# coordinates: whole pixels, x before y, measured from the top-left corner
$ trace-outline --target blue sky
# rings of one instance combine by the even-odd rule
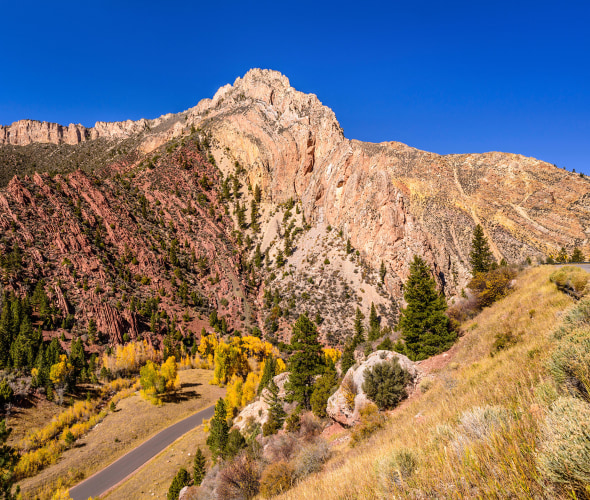
[[[321,101],[335,111],[347,137],[376,142],[394,139],[418,148],[443,154],[494,151],[516,152],[590,174],[590,2],[489,1],[323,2],[251,2],[143,1],[47,2],[23,0],[2,5],[3,48],[0,69],[0,123],[5,124],[24,118],[92,126],[94,122],[146,118],[187,109],[253,67],[273,68],[286,74],[296,89],[317,94]]]

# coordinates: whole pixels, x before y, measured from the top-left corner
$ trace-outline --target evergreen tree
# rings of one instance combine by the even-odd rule
[[[272,378],[267,388],[268,392],[265,395],[264,400],[269,406],[267,422],[263,425],[263,436],[274,434],[282,428],[286,415],[285,411],[283,409],[283,404],[279,397],[279,389]]]
[[[376,309],[374,303],[371,303],[371,307],[369,319],[369,329],[368,336],[370,341],[374,341],[378,339],[381,335],[380,328],[380,320],[376,312]]]
[[[449,320],[445,313],[447,306],[444,296],[437,291],[435,282],[431,274],[430,269],[424,260],[415,255],[410,267],[410,275],[404,286],[404,298],[408,306],[402,310],[398,326],[404,338],[409,357],[414,360],[424,359],[449,349],[456,337],[456,333],[451,330]]]
[[[263,372],[259,383],[258,390],[258,394],[261,394],[262,390],[271,382],[273,378],[276,374],[277,368],[277,359],[271,355],[265,360]]]
[[[338,380],[336,372],[333,365],[328,367],[324,373],[316,382],[311,398],[311,408],[313,413],[320,418],[324,418],[327,417],[326,408],[327,410],[327,399],[335,392],[338,387]]]
[[[205,457],[202,452],[201,448],[199,447],[195,454],[193,466],[193,480],[195,485],[200,485],[205,476],[206,472],[206,461]]]
[[[306,409],[310,409],[310,400],[313,389],[314,377],[322,371],[324,364],[324,358],[321,344],[318,339],[318,334],[316,325],[303,313],[295,323],[292,328],[292,336],[290,345],[292,354],[289,359],[288,363],[290,374],[286,386],[288,401],[297,401]]]
[[[352,246],[350,240],[351,239],[347,239],[346,246],[346,253],[349,254],[352,252]]]
[[[257,268],[261,268],[262,266],[262,256],[261,251],[260,244],[257,244],[254,256],[254,264]]]
[[[11,447],[6,444],[7,441],[12,429],[6,427],[6,421],[2,420],[0,423],[0,498],[3,500],[12,500],[16,497],[10,492],[15,481],[13,472],[19,457],[16,451]]]
[[[255,186],[254,193],[254,199],[257,204],[260,204],[261,200],[261,190],[258,184]]]
[[[13,366],[18,369],[32,367],[34,359],[36,354],[37,346],[33,337],[33,329],[29,317],[25,316],[20,326],[19,333],[10,348],[10,352]]]
[[[572,263],[579,263],[584,262],[585,259],[584,255],[581,250],[577,247],[575,247],[571,256],[570,261]]]
[[[225,458],[225,451],[229,433],[227,421],[227,413],[224,400],[221,397],[216,404],[214,414],[210,423],[210,432],[207,440],[207,444],[210,448],[213,460],[216,460],[218,457]]]
[[[229,433],[225,452],[225,457],[229,460],[233,458],[243,449],[247,446],[246,441],[238,429],[234,429]]]
[[[343,352],[341,359],[341,366],[342,376],[346,375],[346,374],[350,367],[352,367],[355,363],[354,351],[356,346],[354,344],[351,339],[346,345]]]
[[[487,239],[484,234],[483,229],[479,223],[474,230],[470,255],[470,262],[473,275],[482,272],[487,272],[491,269],[494,262],[493,256],[490,250]]]
[[[180,491],[186,486],[190,485],[190,476],[185,468],[181,468],[176,475],[173,480],[169,488],[167,495],[167,500],[178,500]]]
[[[282,249],[279,248],[277,252],[276,259],[276,264],[279,268],[284,266],[285,262],[285,261]]]
[[[364,316],[359,307],[357,307],[355,316],[354,327],[354,331],[353,342],[356,347],[366,341],[364,334],[364,329],[363,322]]]
[[[384,281],[386,274],[386,269],[384,261],[381,261],[380,269],[379,274],[380,275],[381,283],[384,283]]]
[[[71,350],[69,360],[72,365],[74,369],[74,377],[78,378],[80,374],[87,366],[83,345],[81,338],[79,338],[71,344]]]
[[[0,314],[0,368],[6,368],[10,363],[10,347],[13,341],[12,330],[12,318],[9,295],[5,293],[4,297],[2,310]]]

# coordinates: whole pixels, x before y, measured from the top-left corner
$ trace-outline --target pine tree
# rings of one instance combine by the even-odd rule
[[[210,448],[213,460],[216,460],[218,457],[225,458],[225,449],[226,449],[229,432],[227,421],[227,412],[224,400],[221,397],[216,404],[214,414],[210,423],[210,432],[207,440],[207,444]]]
[[[285,261],[282,249],[279,248],[277,252],[276,259],[276,264],[279,268],[284,266],[285,262]]]
[[[350,240],[351,239],[347,239],[346,246],[346,253],[349,254],[352,252],[352,246]]]
[[[404,298],[408,306],[402,310],[398,326],[404,338],[409,357],[414,360],[421,360],[447,350],[452,344],[456,338],[456,334],[451,330],[449,320],[445,313],[447,306],[444,296],[437,291],[434,279],[431,275],[430,269],[424,260],[415,255],[410,267],[410,275],[404,286]]]
[[[261,190],[258,184],[255,186],[254,193],[254,199],[257,204],[260,204],[261,200]]]
[[[320,418],[328,417],[326,411],[328,398],[334,393],[338,386],[338,380],[336,372],[332,364],[332,366],[327,367],[326,371],[317,380],[311,398],[311,408],[313,413]]]
[[[487,239],[484,234],[483,229],[479,223],[474,230],[470,255],[470,261],[473,275],[483,272],[487,272],[491,269],[494,262],[493,256],[490,250]]]
[[[283,404],[279,397],[279,389],[272,378],[267,388],[268,393],[265,393],[264,401],[269,405],[267,422],[263,425],[263,433],[265,436],[274,434],[282,428],[286,415],[285,411],[283,409]]]
[[[355,363],[355,359],[354,354],[355,348],[354,344],[352,340],[347,343],[345,347],[340,361],[341,365],[342,377],[346,374],[350,367],[352,367]]]
[[[291,349],[292,354],[288,361],[290,374],[286,387],[288,402],[297,401],[306,409],[310,409],[310,400],[313,389],[314,377],[322,371],[324,364],[324,358],[321,344],[318,339],[318,334],[316,325],[303,313],[295,323],[292,328]]]
[[[180,491],[186,486],[190,485],[190,476],[185,468],[181,468],[176,475],[173,480],[169,488],[167,495],[167,500],[178,500]]]
[[[371,307],[369,319],[369,329],[368,336],[370,341],[374,341],[378,339],[381,335],[380,328],[380,320],[376,312],[376,309],[374,303],[371,303]]]
[[[193,479],[196,486],[200,485],[205,476],[206,472],[206,461],[205,457],[202,452],[201,448],[199,446],[195,454],[193,466]]]
[[[33,329],[29,317],[25,316],[20,326],[19,332],[15,340],[11,346],[10,351],[13,366],[18,369],[32,367],[36,351],[36,347],[33,337]]]
[[[577,247],[575,247],[571,256],[570,261],[572,263],[579,263],[584,262],[585,259],[584,255],[581,250]]]
[[[271,355],[265,360],[263,372],[258,388],[258,394],[261,394],[262,390],[271,382],[273,378],[276,374],[277,368],[277,362],[274,356]]]
[[[262,266],[262,257],[260,244],[257,244],[254,256],[254,264],[257,268],[261,268]]]
[[[366,341],[364,334],[364,329],[363,322],[364,316],[359,307],[357,307],[355,316],[354,327],[354,331],[353,342],[356,347]]]
[[[381,281],[381,283],[384,283],[384,281],[386,274],[386,269],[384,261],[381,261],[380,269],[379,274]]]
[[[0,423],[0,497],[4,500],[12,500],[16,497],[11,493],[12,487],[15,481],[13,472],[19,457],[16,451],[11,447],[6,444],[7,441],[12,429],[6,427],[6,421],[2,420]]]

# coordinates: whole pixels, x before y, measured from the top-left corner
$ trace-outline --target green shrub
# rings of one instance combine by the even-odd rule
[[[282,460],[268,466],[262,474],[260,485],[260,492],[266,499],[282,493],[291,488],[293,483],[294,468],[287,462]]]
[[[372,368],[365,371],[364,375],[363,390],[369,399],[376,403],[379,409],[391,409],[398,405],[398,403],[407,397],[406,386],[411,380],[409,373],[400,366],[398,359],[395,357],[389,362],[379,363]]]
[[[537,459],[537,463],[539,471],[543,477],[567,490],[583,492],[587,493],[587,486],[590,482],[590,405],[578,399],[570,397],[564,397],[558,399],[552,406],[541,430],[542,438]],[[574,495],[567,495],[572,498],[581,498]],[[581,497],[586,498],[583,493]]]
[[[312,412],[317,416],[321,418],[327,417],[326,411],[328,398],[334,393],[337,388],[337,376],[335,370],[328,370],[315,382],[313,391],[310,400]]]

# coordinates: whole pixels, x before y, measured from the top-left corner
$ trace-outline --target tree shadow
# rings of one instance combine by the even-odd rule
[[[201,399],[202,395],[195,391],[185,391],[187,392],[165,394],[161,396],[162,402],[167,403],[177,403],[175,404],[193,399]]]

